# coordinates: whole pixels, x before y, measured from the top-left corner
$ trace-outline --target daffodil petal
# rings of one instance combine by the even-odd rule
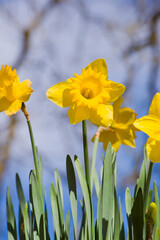
[[[66,82],[61,82],[57,84],[56,84],[47,90],[46,94],[47,98],[56,104],[61,107],[67,107],[71,105],[72,101],[71,97],[69,93],[70,93],[70,87],[68,83]]]
[[[99,72],[103,73],[106,77],[107,80],[108,78],[108,74],[107,65],[105,59],[101,58],[102,59],[97,59],[88,65],[87,66],[86,68],[85,66],[85,70],[86,70],[90,67],[93,69],[91,70],[97,69],[97,72]]]
[[[127,129],[129,125],[131,125],[134,121],[136,118],[136,113],[134,112],[135,111],[129,108],[125,107],[121,109],[117,112],[115,110],[115,118],[112,126],[115,128],[122,129]]]
[[[105,151],[107,147],[109,142],[111,142],[111,146],[113,147],[116,152],[117,152],[121,144],[121,141],[114,130],[106,129],[102,130],[100,133],[99,142],[103,142],[103,147]]]
[[[9,107],[11,103],[4,97],[0,98],[0,112],[4,111],[5,110]]]
[[[68,114],[70,121],[71,124],[75,124],[84,120],[85,120],[89,119],[89,112],[87,107],[73,105],[69,108],[68,113]]]
[[[157,93],[153,98],[152,102],[150,106],[149,113],[149,115],[153,115],[158,117],[159,119],[160,117],[160,93]]]
[[[160,119],[152,115],[148,115],[146,116],[145,116],[141,118],[135,120],[134,125],[135,127],[144,132],[152,138],[158,141],[159,139],[160,141]]]
[[[98,126],[102,126],[106,127],[110,126],[113,120],[113,107],[114,106],[110,105],[99,104],[97,109],[91,109],[90,112],[90,116],[89,120],[94,124]]]
[[[125,90],[125,86],[122,84],[116,82],[110,81],[112,80],[107,80],[105,85],[106,91],[108,94],[109,92],[109,97],[108,102],[111,103],[115,101],[123,94]]]
[[[135,148],[135,136],[132,129],[129,127],[129,128],[124,130],[118,129],[116,129],[116,132],[120,139],[121,139],[121,143],[125,145],[127,145],[131,147]]]
[[[6,115],[10,116],[14,114],[20,110],[22,105],[22,102],[18,100],[17,100],[13,102],[12,102],[8,108],[5,112]]]
[[[33,91],[32,87],[31,89],[32,82],[30,80],[26,80],[18,84],[17,89],[18,93],[17,94],[17,99],[23,102],[24,102],[28,101],[30,96]]]
[[[148,157],[150,160],[150,161],[155,163],[160,162],[160,150],[159,152],[160,148],[160,141],[157,141],[149,137],[146,144],[146,148]]]
[[[123,99],[121,95],[113,104],[114,114],[115,116],[116,114],[120,109],[121,106],[123,102]]]

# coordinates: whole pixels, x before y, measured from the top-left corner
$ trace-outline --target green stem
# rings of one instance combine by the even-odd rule
[[[34,165],[36,173],[36,175],[39,183],[40,179],[38,167],[38,162],[36,149],[34,140],[33,133],[30,121],[27,121],[27,123],[29,131],[31,141],[33,156],[34,161]]]
[[[83,138],[83,142],[84,156],[85,172],[87,184],[90,192],[90,180],[89,165],[88,150],[87,135],[87,129],[86,120],[83,120],[82,123]]]
[[[34,166],[35,170],[38,183],[39,187],[40,194],[40,198],[43,208],[43,228],[44,232],[43,239],[45,240],[46,238],[45,220],[44,204],[43,201],[43,192],[42,185],[39,172],[38,159],[36,146],[35,145],[33,133],[30,120],[29,119],[29,115],[27,111],[26,107],[24,103],[22,103],[22,105],[21,109],[24,114],[26,118],[29,131],[31,142],[32,149],[34,162]]]
[[[151,178],[153,168],[153,164],[154,163],[150,162],[149,169],[148,173],[147,180],[144,191],[144,204],[143,208],[144,216],[145,218],[147,207],[147,203],[149,190]],[[144,218],[144,231],[143,235],[144,233],[144,237],[146,240],[146,222]]]
[[[153,164],[154,163],[150,162],[148,175],[146,184],[145,188],[144,197],[144,211],[146,211],[148,195],[150,184],[152,173],[153,168]]]
[[[97,137],[95,137],[93,151],[92,159],[91,170],[91,177],[90,175],[91,183],[91,192],[92,194],[93,183],[94,175],[95,165],[96,159],[97,151],[99,140],[99,138]]]
[[[40,178],[38,165],[38,161],[36,147],[35,145],[33,133],[31,125],[29,118],[29,115],[27,111],[26,107],[24,103],[22,103],[22,107],[21,109],[24,114],[26,118],[29,131],[31,142],[32,149],[34,162],[34,166],[36,173],[37,178],[39,186],[40,186],[40,189],[42,189]]]

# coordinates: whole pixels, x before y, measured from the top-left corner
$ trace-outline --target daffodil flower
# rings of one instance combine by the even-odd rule
[[[81,121],[89,119],[93,123],[97,125],[110,125],[113,119],[113,111],[111,103],[115,101],[125,90],[125,86],[119,83],[108,80],[108,74],[107,67],[106,63],[104,59],[98,59],[93,62],[89,64],[85,69],[84,67],[80,75],[76,74],[65,82],[61,82],[55,85],[48,89],[46,94],[49,99],[61,107],[70,107],[68,113],[69,118],[71,124],[75,124]]]
[[[12,70],[11,66],[3,65],[0,71],[0,112],[5,111],[5,114],[9,116],[13,115],[14,114],[21,109],[22,103],[28,101],[28,100],[30,96],[33,91],[31,87],[30,87],[32,83],[30,80],[26,80],[20,83],[19,80],[18,74],[16,73],[16,69],[14,69]]]
[[[157,206],[156,206],[155,202],[151,202],[148,209],[147,210],[146,216],[149,221],[152,225],[153,226],[154,226],[156,219],[157,210]]]
[[[113,105],[113,120],[112,124],[108,127],[99,127],[98,132],[99,130],[99,142],[103,142],[103,146],[105,150],[106,149],[109,142],[111,142],[112,147],[114,148],[116,152],[117,152],[121,144],[127,145],[133,147],[135,147],[135,138],[136,138],[135,134],[136,128],[134,128],[133,123],[136,118],[136,113],[131,109],[126,107],[122,108],[120,108],[123,101],[122,97],[120,97]],[[95,137],[95,135],[92,140],[93,141]]]
[[[138,119],[134,122],[134,126],[140,130],[146,133],[149,137],[147,141],[146,146],[147,154],[151,162],[160,162],[160,93],[157,93],[153,98],[152,102],[150,106],[149,113],[148,115]]]
[[[152,239],[153,235],[153,231],[154,225],[156,220],[157,208],[156,204],[153,202],[151,203],[150,204],[148,210],[147,208],[146,217],[146,238],[147,240]]]

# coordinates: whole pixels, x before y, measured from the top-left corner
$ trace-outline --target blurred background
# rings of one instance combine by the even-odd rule
[[[64,192],[65,214],[70,207],[68,195],[68,188],[66,182],[66,154],[70,154],[73,159],[75,153],[83,163],[83,152],[82,145],[81,124],[70,125],[67,115],[67,109],[62,109],[51,102],[46,98],[46,90],[54,84],[71,77],[76,71],[79,75],[84,67],[97,58],[106,58],[110,80],[122,83],[126,86],[123,105],[134,109],[139,117],[147,114],[153,95],[160,90],[160,0],[154,0],[37,0],[0,0],[0,68],[4,63],[16,68],[21,80],[30,79],[33,83],[34,92],[26,104],[30,117],[35,137],[35,141],[43,160],[44,170],[44,183],[47,193],[48,210],[50,207],[50,199],[49,194],[50,184],[54,179],[54,170],[57,168],[61,175]],[[29,173],[33,166],[32,153],[27,125],[23,115],[20,110],[16,115],[9,118],[4,113],[0,113],[0,239],[7,239],[6,208],[6,191],[9,186],[15,209],[16,216],[18,216],[18,200],[16,191],[15,174],[19,174],[25,191],[26,199],[28,198],[28,183]],[[137,132],[136,149],[121,145],[117,155],[118,193],[121,198],[123,207],[123,214],[126,222],[124,199],[126,186],[129,186],[132,190],[139,172],[143,156],[143,147],[148,137],[143,133]],[[154,164],[152,180],[156,180],[160,193],[160,164]],[[102,163],[101,155],[104,151],[101,143],[99,147],[96,164],[99,172]],[[88,137],[89,141],[95,133],[96,127],[88,123]],[[91,158],[93,143],[89,142],[89,153]],[[51,216],[49,213],[50,223],[50,232],[53,233]],[[79,189],[79,197],[82,194]]]

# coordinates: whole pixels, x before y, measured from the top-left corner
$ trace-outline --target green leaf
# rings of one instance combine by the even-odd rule
[[[96,192],[97,198],[98,198],[99,191],[100,187],[99,186],[99,182],[97,173],[96,169],[94,169],[93,174],[93,178]]]
[[[25,239],[28,240],[29,240],[29,224],[28,209],[28,204],[26,203],[24,207],[24,225]]]
[[[59,213],[60,219],[60,225],[62,233],[63,235],[64,233],[64,222],[63,207],[63,198],[62,185],[61,180],[59,174],[57,170],[56,169],[54,173],[55,179],[56,187],[57,201]]]
[[[146,208],[147,210],[151,202],[152,198],[152,194],[153,190],[151,188],[148,193],[147,200]],[[146,239],[146,226],[147,228],[146,223],[146,210],[144,213],[144,220],[143,233],[143,238]]]
[[[32,194],[33,205],[35,216],[35,218],[38,230],[38,233],[40,233],[40,225],[42,216],[45,215],[44,210],[44,208],[41,196],[41,190],[39,189],[39,185],[36,177],[33,171],[32,171],[30,175],[31,188]],[[44,232],[44,229],[43,230]]]
[[[69,155],[67,155],[66,163],[67,175],[68,184],[69,190],[70,199],[71,207],[72,216],[73,220],[74,232],[75,239],[77,239],[77,196],[76,185],[76,181],[74,169],[72,162],[72,161]]]
[[[114,200],[115,204],[115,209],[114,224],[114,240],[115,240],[119,239],[120,235],[120,217],[119,213],[118,204],[116,190],[114,191],[115,197],[114,196],[115,202]]]
[[[47,210],[46,197],[46,190],[44,187],[44,193],[45,207],[45,219],[46,233],[46,239],[49,240],[50,240],[49,231],[48,217]]]
[[[144,155],[144,159],[145,171],[146,175],[145,173],[146,177],[146,182],[147,180],[147,179],[149,168],[149,162],[150,162],[148,157],[147,154],[146,147],[144,144],[144,152],[143,150]]]
[[[37,231],[34,231],[33,234],[33,240],[40,240],[39,235],[38,237]]]
[[[91,208],[89,193],[87,185],[85,176],[83,170],[83,169],[79,160],[76,156],[75,158],[75,164],[81,187],[84,199],[85,206],[87,219],[88,224],[89,238],[90,240],[93,239],[92,236],[92,206]]]
[[[70,224],[70,213],[71,212],[67,211],[66,219],[65,228],[65,234],[66,240],[69,240]]]
[[[13,206],[12,200],[10,194],[9,188],[7,188],[7,221],[8,235],[8,239],[11,240],[17,240],[17,233],[16,226],[16,222]]]
[[[20,206],[19,207],[19,216],[18,220],[19,224],[19,236],[20,240],[25,240],[24,227],[24,218],[23,218]]]
[[[21,210],[22,216],[23,216],[24,209],[25,203],[25,199],[23,190],[21,182],[18,174],[16,174],[16,185],[18,197],[19,198],[19,202]]]
[[[145,165],[144,161],[143,161],[140,172],[139,177],[137,180],[136,186],[135,189],[134,197],[136,197],[137,194],[140,187],[142,190],[142,194],[144,194],[144,192],[145,188],[144,190],[146,183],[146,172]]]
[[[142,240],[143,238],[143,227],[144,223],[143,208],[143,201],[142,190],[143,189],[139,188],[137,195],[134,201],[133,207],[131,212],[133,225],[133,229],[134,239],[138,240]]]
[[[38,166],[40,179],[41,187],[42,189],[43,183],[43,165],[41,156],[39,156]],[[38,157],[38,153],[37,151],[37,155]],[[38,149],[37,150],[38,152]]]
[[[85,224],[85,234],[84,239],[87,240],[89,239],[88,232],[88,223],[86,219]],[[93,239],[93,238],[92,237],[92,239]]]
[[[120,220],[120,235],[119,240],[125,240],[124,224],[123,219],[122,212],[121,201],[119,197],[119,206]]]
[[[82,202],[83,201],[79,200],[82,210],[82,216],[81,225],[78,238],[80,240],[80,239],[84,239],[85,235],[84,236],[85,230],[86,217],[85,206],[83,205],[84,203],[84,199],[82,204]]]
[[[148,210],[149,205],[151,202],[152,198],[152,194],[153,190],[151,189],[150,188],[148,195],[147,203],[147,207],[146,207]]]
[[[131,194],[129,188],[127,187],[125,195],[126,212],[127,216],[128,226],[128,233],[129,239],[132,239],[132,220],[131,216],[132,202]]]
[[[149,167],[147,178],[147,179],[144,192],[144,200],[143,209],[144,207],[143,212],[145,213],[147,209],[147,203],[149,191],[151,176],[152,174],[153,164],[151,161]]]
[[[60,240],[61,235],[60,234],[61,230],[60,232],[60,222],[58,210],[57,197],[55,188],[53,183],[51,183],[50,194],[51,202],[52,214],[54,226],[55,233],[57,240]]]
[[[97,235],[99,240],[102,240],[102,184],[99,191],[98,201],[97,208],[97,231],[96,235]]]
[[[62,205],[62,209],[63,207],[63,195],[62,184],[60,176],[57,169],[56,169],[54,173],[55,180],[57,192],[59,192],[60,196],[60,198]]]
[[[159,240],[160,236],[160,231],[159,233],[160,229],[160,214],[159,199],[158,192],[156,183],[154,180],[154,191],[155,199],[155,203],[157,207],[157,209],[156,220],[154,229],[155,229],[153,237],[154,240]]]
[[[95,137],[93,151],[92,157],[91,170],[90,178],[91,180],[91,192],[92,194],[93,185],[93,181],[96,169],[95,171],[95,167],[96,157],[98,145],[98,139],[99,138]]]
[[[114,178],[112,170],[113,170],[112,165],[113,156],[112,155],[111,143],[109,143],[107,148],[105,157],[104,162],[104,170],[102,182],[102,209],[103,207],[102,214],[102,220],[103,218],[102,225],[103,225],[102,230],[105,235],[105,233],[106,229],[108,231],[107,235],[109,238],[112,228],[111,230],[111,225],[113,214],[114,204],[113,206],[114,200],[114,186],[113,184]]]

